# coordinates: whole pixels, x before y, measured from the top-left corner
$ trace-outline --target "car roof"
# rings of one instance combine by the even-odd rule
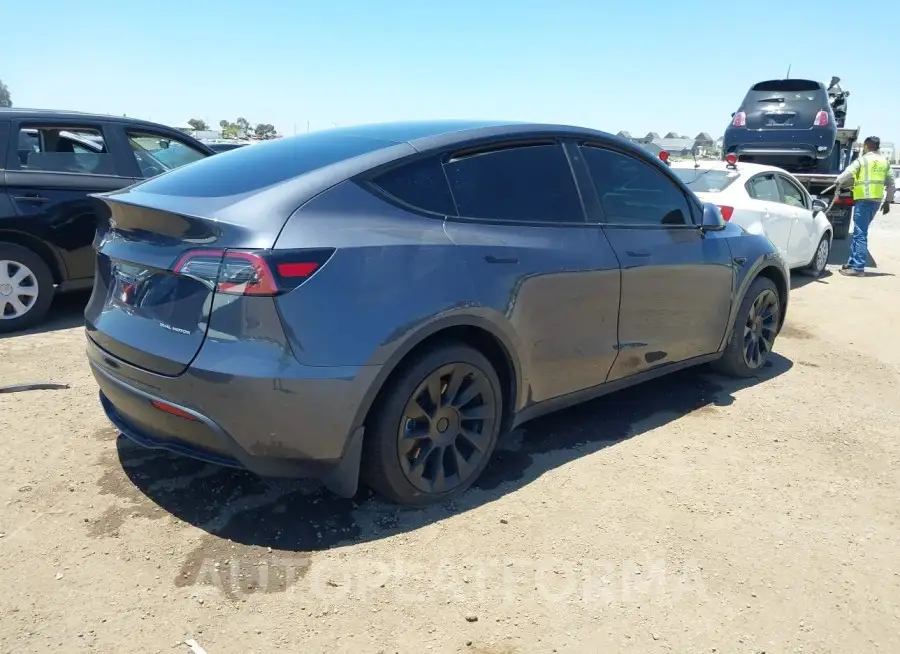
[[[695,163],[691,162],[672,162],[672,168],[687,169],[716,170],[720,170],[724,171],[729,169],[727,162],[718,160],[700,160]],[[765,172],[774,172],[791,175],[779,167],[760,164],[740,162],[736,164],[736,170],[743,175],[751,176]]]
[[[167,129],[174,129],[161,124],[130,117],[64,110],[58,110],[23,108],[13,107],[15,108],[0,108],[0,119],[53,120],[57,119],[69,121],[86,120],[102,120],[108,122],[126,123],[130,125],[141,125],[158,128],[163,127]]]
[[[420,151],[436,147],[452,146],[455,142],[461,143],[475,139],[497,137],[508,135],[541,133],[598,138],[605,140],[612,140],[635,150],[641,150],[629,141],[608,133],[587,128],[556,124],[490,120],[465,120],[443,119],[441,120],[386,122],[335,128],[327,131],[337,136],[342,136],[366,138],[397,144],[406,143]]]

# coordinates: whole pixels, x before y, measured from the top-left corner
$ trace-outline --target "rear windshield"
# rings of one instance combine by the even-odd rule
[[[696,193],[713,193],[720,192],[729,186],[740,177],[740,172],[729,170],[700,169],[686,168],[672,168],[671,170],[685,183],[690,190]]]
[[[826,100],[827,94],[818,82],[807,80],[794,80],[789,79],[762,82],[752,86],[745,99],[745,105],[754,102],[809,102],[820,103]]]
[[[194,197],[221,197],[237,195],[261,189],[335,163],[393,145],[393,143],[326,132],[318,132],[305,135],[275,140],[233,150],[226,156],[211,156],[140,184],[140,192],[160,195]]]

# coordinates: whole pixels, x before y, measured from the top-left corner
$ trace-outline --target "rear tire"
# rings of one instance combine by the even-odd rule
[[[818,277],[823,273],[826,268],[831,249],[830,235],[826,232],[822,237],[816,249],[810,262],[803,268],[803,272],[813,277]]]
[[[848,219],[847,221],[840,223],[836,225],[834,224],[832,225],[834,232],[833,238],[837,240],[844,240],[848,237],[850,228],[850,223]]]
[[[369,419],[364,442],[362,477],[369,486],[388,499],[403,505],[420,507],[440,503],[458,496],[476,481],[488,463],[497,443],[503,416],[503,395],[498,375],[484,355],[463,343],[444,343],[424,352],[405,365],[382,394]]]
[[[55,290],[51,271],[42,258],[30,250],[18,245],[0,242],[0,333],[10,333],[27,329],[43,320],[51,305]]]
[[[780,323],[781,305],[777,287],[769,278],[757,277],[750,286],[742,300],[731,335],[721,358],[712,363],[713,370],[726,376],[744,378],[756,375],[763,369],[771,353]]]

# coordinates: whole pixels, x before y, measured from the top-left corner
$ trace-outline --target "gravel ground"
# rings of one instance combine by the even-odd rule
[[[900,425],[900,349],[896,337],[900,316],[900,210],[874,225],[870,241],[875,263],[868,278],[795,278],[788,323],[776,344],[778,355],[761,378],[738,384],[700,370],[687,372],[541,419],[512,434],[478,486],[452,506],[419,511],[398,510],[372,497],[340,500],[306,482],[266,482],[252,476],[134,447],[111,430],[98,405],[78,324],[84,298],[58,301],[50,328],[0,340],[0,379],[6,384],[40,381],[70,384],[70,389],[0,394],[0,503],[0,642],[3,651],[188,652],[191,638],[210,654],[225,652],[610,652],[900,652]],[[833,263],[842,262],[847,243],[837,242]]]

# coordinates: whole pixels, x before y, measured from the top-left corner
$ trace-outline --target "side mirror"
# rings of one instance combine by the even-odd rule
[[[816,198],[812,202],[812,210],[814,216],[819,213],[824,213],[828,211],[829,203],[821,199]]]
[[[703,211],[701,225],[702,231],[720,231],[725,229],[726,224],[722,216],[721,211],[718,206],[710,203],[703,203]]]

